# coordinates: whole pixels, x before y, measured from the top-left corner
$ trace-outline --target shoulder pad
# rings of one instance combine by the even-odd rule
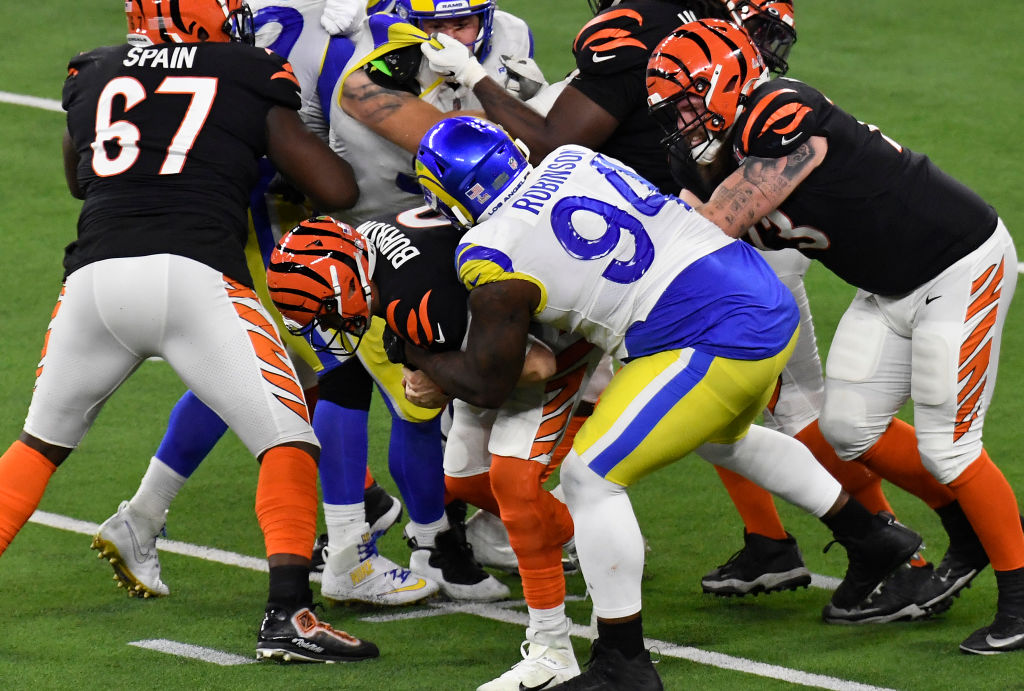
[[[755,90],[751,95],[748,105],[737,121],[734,148],[739,159],[749,156],[768,158],[777,158],[789,154],[817,132],[820,114],[821,99],[813,98],[813,90],[799,82],[791,80],[773,80]]]

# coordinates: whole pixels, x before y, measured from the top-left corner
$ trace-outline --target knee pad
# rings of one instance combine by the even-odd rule
[[[835,450],[837,455],[844,460],[852,460],[867,451],[884,431],[866,433],[866,410],[864,402],[858,394],[843,388],[829,389],[819,419],[820,431],[827,441]]]

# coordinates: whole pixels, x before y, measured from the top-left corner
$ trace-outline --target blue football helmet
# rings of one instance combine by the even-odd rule
[[[473,51],[480,62],[484,61],[490,52],[495,4],[494,0],[395,0],[394,12],[410,23],[420,28],[422,20],[457,18],[478,15],[480,19],[480,27],[477,38],[473,45]]]
[[[465,230],[479,222],[521,184],[530,169],[526,147],[519,140],[514,141],[500,127],[476,117],[459,116],[441,120],[425,134],[418,148],[415,165],[416,177],[428,205],[448,218],[454,225]]]

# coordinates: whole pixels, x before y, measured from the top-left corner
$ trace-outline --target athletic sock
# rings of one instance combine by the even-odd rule
[[[725,468],[714,466],[718,474],[741,518],[748,533],[758,534],[774,540],[783,540],[787,538],[787,533],[778,514],[771,493],[739,474]]]
[[[0,458],[0,554],[2,554],[36,509],[55,470],[56,466],[42,454],[20,441],[15,441]]]
[[[1021,526],[1019,508],[1013,490],[1002,473],[983,449],[980,456],[974,461],[949,485],[985,550],[995,571],[1013,571],[1024,567],[1024,533]]]
[[[625,622],[612,624],[598,619],[597,624],[598,636],[603,644],[620,652],[628,659],[634,658],[645,650],[643,641],[642,618],[639,614],[636,618]]]

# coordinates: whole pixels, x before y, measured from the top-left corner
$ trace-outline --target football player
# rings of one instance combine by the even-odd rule
[[[794,80],[767,80],[749,66],[755,50],[746,34],[727,23],[704,21],[681,26],[657,48],[650,62],[647,83],[652,111],[666,126],[670,151],[702,162],[731,157],[734,170],[722,178],[699,211],[732,235],[769,248],[795,247],[859,289],[836,331],[826,366],[825,399],[819,423],[822,432],[842,459],[860,459],[873,469],[871,451],[886,444],[894,415],[907,400],[914,400],[916,447],[903,448],[904,473],[923,467],[951,492],[966,523],[951,533],[950,548],[939,567],[935,586],[945,591],[960,588],[991,560],[1000,592],[994,622],[974,632],[959,647],[966,653],[995,654],[1024,648],[1024,535],[1014,492],[982,446],[982,427],[995,383],[1002,326],[1016,285],[1016,255],[1012,240],[995,210],[975,193],[940,170],[929,159],[884,136],[875,126],[859,122],[810,86]],[[826,620],[846,621],[852,609],[833,602],[823,613]]]
[[[640,602],[644,544],[625,489],[634,482],[699,447],[703,456],[745,475],[822,519],[847,551],[851,566],[832,599],[838,605],[860,601],[918,548],[921,536],[883,515],[873,515],[851,498],[800,443],[780,433],[750,425],[767,401],[796,340],[798,312],[790,294],[752,248],[730,238],[676,197],[660,194],[653,185],[616,160],[573,144],[556,149],[534,170],[502,130],[477,118],[443,120],[426,134],[417,157],[417,173],[426,200],[456,224],[468,228],[456,257],[460,278],[470,291],[471,324],[463,351],[436,354],[406,343],[405,356],[447,393],[484,408],[502,405],[518,378],[530,324],[534,321],[575,333],[626,363],[616,374],[579,432],[560,472],[575,529],[575,544],[597,615],[598,634],[587,671],[565,683],[563,688],[661,689],[661,683],[643,643]]]
[[[0,549],[5,549],[39,502],[50,476],[82,439],[107,398],[147,357],[160,356],[232,427],[260,463],[256,510],[265,539],[271,578],[266,613],[257,638],[257,656],[288,661],[333,662],[377,657],[377,647],[322,623],[313,612],[308,571],[316,524],[316,467],[319,450],[296,374],[270,318],[253,291],[244,255],[246,193],[257,178],[257,159],[264,153],[316,202],[328,207],[351,206],[358,195],[351,169],[299,120],[299,85],[285,59],[253,46],[252,14],[242,0],[132,0],[126,6],[130,42],[85,53],[71,59],[62,102],[68,113],[63,162],[70,192],[84,201],[76,241],[66,249],[64,286],[51,322],[23,434],[0,459],[0,479],[6,489],[0,502]]]

